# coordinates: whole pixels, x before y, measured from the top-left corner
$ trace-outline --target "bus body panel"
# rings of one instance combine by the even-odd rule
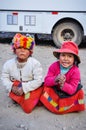
[[[43,34],[52,34],[53,31],[55,31],[54,28],[58,27],[60,23],[65,22],[66,22],[68,19],[71,25],[73,21],[74,21],[77,27],[78,28],[79,26],[79,30],[77,29],[73,32],[74,28],[75,27],[69,29],[73,34],[74,35],[78,35],[78,32],[79,31],[82,31],[83,34],[79,33],[79,35],[82,35],[80,39],[82,39],[84,33],[85,36],[86,34],[86,0],[48,0],[42,0],[44,1],[38,0],[14,0],[16,1],[10,0],[0,0],[1,4],[0,5],[0,32],[19,32],[24,33]],[[59,33],[61,39],[61,32],[60,34]],[[72,34],[69,32],[68,32],[68,33]],[[63,31],[65,32],[64,29]],[[78,23],[78,27],[77,25]],[[76,30],[76,34],[75,32]],[[79,41],[80,43],[80,40]]]

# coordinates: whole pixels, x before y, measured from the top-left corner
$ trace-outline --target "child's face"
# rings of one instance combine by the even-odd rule
[[[30,55],[31,53],[28,49],[21,47],[20,47],[16,49],[15,53],[17,56],[19,62],[23,62],[27,61],[27,59]]]
[[[59,57],[60,64],[64,67],[67,68],[73,65],[74,63],[74,55],[70,53],[61,53]]]

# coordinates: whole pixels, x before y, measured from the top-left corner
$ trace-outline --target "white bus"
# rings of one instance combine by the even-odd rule
[[[54,42],[57,47],[60,47],[63,41],[67,40],[71,40],[77,43],[78,46],[81,42],[84,35],[85,37],[86,33],[86,0],[0,0],[0,33],[4,32],[8,32],[10,33],[15,32],[35,34],[48,34],[52,35],[52,38]]]

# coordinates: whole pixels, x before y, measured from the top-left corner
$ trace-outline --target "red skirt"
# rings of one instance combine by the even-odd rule
[[[40,87],[35,90],[27,93],[28,94],[23,94],[22,96],[18,96],[16,95],[12,92],[10,92],[9,97],[13,100],[15,101],[21,106],[25,113],[30,113],[32,111],[39,101],[41,95],[43,90],[43,87]]]
[[[44,86],[44,90],[42,96],[41,94],[40,100],[48,110],[54,113],[59,114],[63,114],[76,111],[84,111],[85,109],[84,96],[84,92],[81,88],[75,95],[65,98],[61,98],[55,93],[54,89],[53,89],[49,87]]]

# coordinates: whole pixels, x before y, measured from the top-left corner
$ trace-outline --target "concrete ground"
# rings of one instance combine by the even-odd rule
[[[41,106],[42,107],[37,107],[29,114],[24,113],[20,107],[20,106],[17,105],[12,103],[12,102],[7,96],[5,89],[1,83],[0,81],[0,83],[0,121],[0,130],[86,130],[86,111],[81,112],[77,113],[72,113],[61,115],[56,115],[48,111],[45,107]],[[46,73],[49,65],[54,61],[56,60],[52,54],[53,50],[56,49],[54,46],[48,45],[37,45],[35,48],[33,56],[40,61],[43,67],[44,71],[43,75],[45,76]],[[1,75],[2,67],[5,61],[13,57],[14,57],[9,44],[1,44],[0,42],[0,77]],[[86,48],[80,48],[79,50],[79,54],[81,58],[81,62],[82,61],[79,67],[80,67],[81,73],[81,79],[85,93],[86,96]]]

